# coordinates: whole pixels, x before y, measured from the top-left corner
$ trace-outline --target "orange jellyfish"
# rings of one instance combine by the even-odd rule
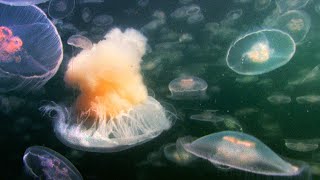
[[[71,108],[67,108],[57,105],[48,105],[41,108],[45,112],[56,111],[57,113],[54,119],[54,129],[57,136],[65,145],[78,149],[86,151],[101,152],[110,152],[121,151],[153,139],[172,126],[173,122],[168,112],[163,108],[159,102],[152,97],[148,96],[147,89],[143,82],[140,72],[140,63],[145,52],[147,39],[140,33],[133,29],[126,29],[123,33],[120,29],[115,28],[105,35],[105,39],[96,44],[90,49],[84,50],[72,59],[69,63],[64,79],[66,84],[79,89],[81,93],[74,104]]]

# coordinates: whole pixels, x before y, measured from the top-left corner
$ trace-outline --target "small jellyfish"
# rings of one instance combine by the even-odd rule
[[[195,4],[191,4],[193,5],[186,6],[186,14],[189,16],[195,15],[201,13],[201,9],[200,6],[199,6]]]
[[[235,10],[231,10],[231,11],[227,13],[226,18],[228,21],[235,21],[239,19],[239,17],[240,19],[243,13],[242,9],[237,9]]]
[[[27,173],[31,176],[36,179],[64,179],[81,180],[83,179],[81,175],[74,165],[68,160],[60,154],[48,148],[41,146],[32,146],[27,148],[24,154],[23,158],[23,162]]]
[[[80,94],[73,106],[67,108],[62,105],[51,104],[41,107],[42,112],[48,113],[52,111],[56,112],[56,116],[54,116],[54,127],[55,133],[59,140],[66,145],[73,148],[85,151],[96,152],[112,152],[121,151],[133,147],[151,140],[158,136],[164,131],[169,129],[173,124],[173,113],[169,113],[157,100],[152,97],[148,96],[147,88],[144,84],[140,71],[142,58],[146,50],[147,39],[139,32],[131,28],[127,29],[122,32],[119,28],[114,28],[104,36],[104,40],[102,40],[89,50],[84,50],[70,60],[64,79],[67,85],[80,89]]]
[[[0,0],[0,3],[9,5],[14,6],[25,6],[34,5],[47,2],[48,1],[50,0]]]
[[[182,43],[191,42],[193,40],[193,36],[189,33],[183,33],[179,38],[179,42]]]
[[[62,19],[66,17],[70,14],[71,14],[75,6],[75,0],[51,0],[49,4],[48,11],[49,16],[55,19]]]
[[[193,0],[179,0],[179,3],[182,4],[188,4],[193,2]]]
[[[265,29],[250,33],[249,33],[239,38],[233,43],[231,45],[228,51],[226,60],[229,67],[234,71],[240,74],[247,75],[256,75],[266,73],[278,68],[286,64],[293,56],[295,52],[296,48],[295,43],[291,36],[283,31],[272,29]]]
[[[26,92],[40,88],[56,73],[61,63],[63,56],[63,52],[61,39],[55,27],[47,17],[42,10],[35,6],[11,6],[0,4],[1,19],[0,20],[0,74],[1,78],[0,83],[1,87],[0,92],[17,91],[22,91]]]
[[[276,105],[287,104],[291,102],[291,97],[286,95],[280,94],[276,94],[269,96],[267,99],[270,103]]]
[[[204,15],[201,13],[197,13],[199,14],[194,14],[188,17],[187,22],[189,24],[193,24],[201,22],[204,20]]]
[[[267,9],[270,5],[271,4],[271,0],[255,0],[254,2],[254,6],[255,10],[260,11]]]
[[[92,19],[93,18],[92,15],[93,13],[91,9],[87,7],[86,6],[83,10],[82,8],[81,15],[82,19],[85,23],[89,23]]]
[[[103,14],[105,15],[99,15],[94,17],[92,21],[94,25],[101,27],[103,27],[111,25],[113,22],[113,17],[109,15]]]
[[[296,10],[292,10],[283,14],[277,18],[272,27],[283,31],[288,33],[294,40],[297,45],[301,44],[306,37],[310,29],[311,23],[311,22],[310,18],[308,14],[302,11]]]
[[[258,76],[239,76],[241,77],[237,77],[235,80],[236,82],[245,84],[250,83],[257,82],[259,80]]]
[[[92,48],[93,44],[92,44],[91,40],[84,36],[80,35],[73,35],[69,37],[67,41],[67,44],[77,47],[87,50]]]
[[[142,7],[146,7],[149,3],[149,0],[138,0],[137,2],[138,6]]]
[[[306,95],[302,96],[296,97],[296,101],[300,104],[320,104],[320,95]]]
[[[193,120],[202,121],[216,123],[220,121],[223,121],[223,119],[216,115],[216,112],[219,110],[206,110],[202,112],[202,113],[189,116],[191,117],[189,118]]]
[[[239,132],[227,131],[221,131],[223,132],[214,133],[200,138],[188,144],[188,143],[184,145],[185,149],[196,156],[208,160],[212,163],[216,165],[221,165],[231,167],[237,169],[254,173],[259,174],[277,176],[292,176],[297,175],[301,172],[302,168],[300,168],[287,162],[282,159],[268,147],[256,138],[250,135],[243,133]]]
[[[307,139],[309,140],[301,140],[289,139],[285,139],[285,146],[289,149],[295,151],[304,152],[308,152],[316,150],[319,146],[319,142],[315,142],[318,140]]]
[[[171,81],[168,86],[171,93],[171,94],[170,98],[178,100],[189,99],[207,99],[206,91],[208,86],[206,82],[202,79],[194,76],[184,76],[186,77],[177,78]]]
[[[181,6],[183,7],[178,8],[170,14],[171,17],[175,19],[180,19],[187,18],[188,16],[187,11],[187,7],[185,6]]]
[[[278,7],[281,12],[281,13],[286,12],[290,10],[295,10],[303,8],[308,4],[309,0],[277,0],[275,1]]]

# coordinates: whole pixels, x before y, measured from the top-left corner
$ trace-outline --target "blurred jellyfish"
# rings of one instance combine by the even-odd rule
[[[291,102],[291,97],[286,95],[280,94],[276,94],[269,96],[267,99],[270,103],[276,105],[287,104]]]
[[[193,24],[201,22],[204,20],[204,17],[202,13],[198,13],[200,14],[194,14],[189,17],[188,16],[187,23],[189,24]]]
[[[58,153],[48,148],[41,146],[30,146],[25,152],[23,158],[23,162],[27,173],[31,176],[36,179],[64,179],[81,180],[83,179],[81,175],[74,165],[68,160],[64,157]]]
[[[146,7],[149,3],[149,0],[138,0],[137,2],[138,6],[142,7]]]
[[[64,79],[67,84],[80,89],[81,93],[76,102],[70,109],[56,104],[44,106],[40,109],[45,112],[55,111],[54,121],[54,126],[55,134],[61,142],[70,147],[81,150],[95,152],[110,152],[121,151],[146,142],[158,136],[165,130],[169,129],[173,123],[171,117],[158,101],[148,95],[147,89],[143,83],[140,67],[141,59],[145,52],[147,39],[140,33],[133,29],[126,29],[123,33],[119,28],[115,28],[105,35],[105,39],[94,45],[92,49],[88,50],[84,50],[70,60]]]
[[[73,10],[75,6],[75,0],[51,0],[49,4],[48,11],[49,16],[55,19],[62,19],[68,16]]]
[[[77,47],[87,50],[92,48],[93,44],[92,44],[91,40],[84,36],[80,35],[73,35],[69,37],[67,41],[67,44]]]
[[[203,121],[217,123],[215,122],[223,121],[223,119],[216,115],[216,112],[219,110],[206,110],[202,112],[203,113],[192,115],[190,117],[190,119],[199,121]]]
[[[293,56],[295,52],[296,48],[295,43],[291,36],[283,31],[272,29],[265,29],[250,33],[245,35],[237,39],[230,47],[228,51],[226,60],[229,67],[234,71],[240,74],[247,75],[256,75],[265,73],[269,72],[286,64]]]
[[[320,15],[320,1],[314,1],[314,9],[317,14]]]
[[[164,154],[165,156],[168,160],[183,166],[188,165],[192,162],[198,158],[185,150],[183,146],[187,143],[190,143],[196,139],[196,138],[189,136],[185,136],[187,137],[182,137],[177,139],[176,143],[172,143],[168,144],[164,147]]]
[[[317,149],[318,149],[319,145],[318,146],[319,141],[311,139],[307,140],[301,140],[289,139],[285,139],[285,146],[289,149],[295,151],[304,152],[308,152],[313,151]]]
[[[236,82],[245,84],[250,83],[257,82],[259,80],[258,76],[239,76],[241,77],[237,77],[235,80]]]
[[[86,7],[84,9],[83,8],[81,12],[82,14],[81,15],[82,19],[85,23],[89,23],[92,19],[92,10],[90,8]]]
[[[184,76],[186,77],[177,78],[171,81],[168,86],[171,93],[171,94],[170,98],[178,100],[188,99],[192,100],[193,99],[207,99],[206,91],[208,86],[206,82],[202,79],[194,76]]]
[[[48,1],[50,0],[0,0],[0,3],[9,5],[14,6],[26,6],[38,4],[47,2]]]
[[[184,33],[179,37],[179,41],[180,43],[191,42],[193,39],[192,35],[189,33]]]
[[[308,14],[304,12],[296,10],[292,10],[285,13],[278,17],[276,21],[274,23],[273,27],[281,30],[288,33],[293,38],[296,43],[297,44],[301,44],[310,30],[311,22],[310,18]]]
[[[254,173],[259,174],[269,175],[276,176],[292,176],[297,175],[301,172],[302,168],[292,165],[282,159],[268,147],[256,138],[247,134],[239,132],[227,131],[223,131],[221,132],[215,133],[202,137],[191,143],[184,146],[187,151],[201,158],[209,160],[211,163],[231,167],[237,169]]]
[[[195,15],[201,13],[201,9],[200,6],[199,6],[195,4],[191,4],[193,5],[186,6],[186,14],[189,16]]]
[[[185,6],[181,6],[183,7],[178,8],[170,14],[171,17],[175,19],[180,19],[187,18],[188,16],[187,11],[187,7]]]
[[[320,104],[320,95],[306,95],[302,96],[296,97],[296,101],[300,104]]]
[[[258,112],[260,111],[256,108],[250,107],[244,107],[246,108],[242,108],[235,111],[235,116],[247,116]]]
[[[235,22],[242,17],[243,12],[242,9],[238,9],[234,10],[231,10],[231,11],[227,13],[226,17],[224,20],[223,19],[221,23],[224,25],[231,25]]]
[[[254,6],[255,10],[259,11],[267,9],[270,5],[271,4],[271,0],[255,0],[254,2]]]
[[[103,15],[99,15],[94,17],[92,21],[94,25],[101,27],[103,27],[111,25],[113,22],[113,17],[109,15],[105,15],[107,14]]]
[[[166,23],[165,19],[155,19],[146,24],[141,28],[141,31],[146,32],[148,32],[157,30]]]
[[[26,92],[42,87],[57,71],[61,63],[63,55],[62,43],[59,34],[54,26],[44,13],[44,12],[35,6],[9,6],[0,4],[1,19],[0,20],[0,74],[1,78],[0,83],[1,85],[0,92],[17,91],[22,90]]]
[[[282,13],[290,10],[295,10],[303,8],[308,4],[309,0],[275,0],[276,3],[278,7]]]
[[[179,3],[184,4],[188,4],[193,2],[193,0],[179,0]]]

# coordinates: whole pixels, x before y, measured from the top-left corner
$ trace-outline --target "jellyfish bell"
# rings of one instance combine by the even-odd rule
[[[75,6],[75,0],[51,0],[49,4],[48,11],[49,16],[55,19],[62,19],[66,17],[72,13]]]
[[[105,35],[105,39],[94,45],[92,49],[88,50],[84,50],[70,60],[64,79],[67,84],[73,87],[79,88],[81,93],[72,107],[67,108],[56,104],[44,106],[40,109],[46,112],[55,111],[54,122],[54,128],[56,136],[66,145],[80,150],[96,152],[112,152],[124,150],[148,141],[158,136],[165,130],[169,129],[173,123],[171,118],[161,104],[152,97],[148,96],[147,89],[143,83],[140,67],[141,59],[146,50],[146,43],[147,39],[140,33],[133,29],[128,29],[123,32],[119,29],[115,28]]]
[[[290,10],[295,10],[303,8],[308,4],[309,0],[277,0],[275,1],[278,8],[279,8],[280,12],[286,12]]]
[[[269,96],[267,99],[270,103],[275,105],[288,104],[291,102],[291,97],[286,95],[280,94],[276,94]]]
[[[307,95],[296,97],[296,100],[298,104],[320,104],[320,95],[319,95],[309,94],[311,95]]]
[[[285,141],[285,146],[289,149],[294,151],[305,152],[315,151],[319,146],[319,139],[308,139],[304,140],[288,139],[284,139]]]
[[[292,176],[300,174],[302,169],[298,167],[287,162],[281,158],[268,147],[256,138],[250,135],[240,132],[226,131],[215,133],[205,136],[194,141],[184,146],[187,151],[201,158],[209,160],[210,162],[214,164],[226,166],[245,171],[258,174],[277,176]]]
[[[48,1],[50,0],[0,0],[0,3],[13,6],[25,6],[34,5],[47,2]]]
[[[91,40],[84,36],[80,35],[73,35],[68,38],[67,43],[68,44],[72,46],[78,47],[82,49],[91,49],[93,45],[91,41]]]
[[[1,17],[0,22],[0,76],[2,77],[0,81],[1,87],[0,92],[21,91],[27,92],[42,87],[57,71],[62,61],[63,55],[62,42],[57,30],[42,10],[35,6],[11,6],[0,4]]]
[[[208,98],[207,94],[206,96],[206,91],[208,86],[206,82],[202,79],[194,76],[185,76],[183,77],[177,78],[171,81],[168,86],[171,93],[170,99],[171,98],[176,100],[180,100],[187,99],[185,100],[199,99],[204,100]]]
[[[254,2],[254,6],[255,10],[260,11],[267,9],[270,5],[271,4],[271,0],[257,0],[255,1]]]
[[[293,56],[295,52],[296,48],[294,41],[290,35],[282,31],[274,29],[265,29],[249,33],[237,39],[230,47],[227,53],[227,59],[226,57],[227,64],[232,70],[239,74],[248,75],[256,75],[266,73],[278,68],[286,64]]]

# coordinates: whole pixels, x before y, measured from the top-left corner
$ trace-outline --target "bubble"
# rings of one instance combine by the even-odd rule
[[[90,41],[87,37],[80,35],[73,35],[69,37],[67,41],[67,44],[77,47],[84,49],[91,49],[93,45],[91,41],[91,39]]]
[[[265,29],[250,33],[249,33],[237,39],[230,47],[228,51],[226,60],[229,67],[234,71],[240,74],[247,75],[256,75],[266,73],[278,68],[286,64],[293,56],[295,52],[296,48],[295,43],[291,36],[283,31],[273,29],[271,30]]]
[[[92,21],[94,25],[101,27],[103,27],[111,25],[113,22],[113,17],[109,15],[97,15],[99,16],[95,16]]]
[[[177,78],[171,81],[168,86],[171,93],[171,94],[170,98],[178,100],[187,99],[205,99],[207,98],[206,91],[208,86],[206,82],[202,79],[194,76],[184,76],[186,77]]]
[[[123,33],[119,28],[115,28],[105,35],[105,39],[94,45],[94,48],[82,51],[76,56],[70,60],[64,79],[69,86],[80,89],[81,92],[73,106],[68,108],[62,105],[52,104],[41,107],[42,111],[48,113],[52,111],[56,112],[53,117],[54,127],[54,131],[59,140],[66,145],[73,148],[85,151],[96,152],[112,152],[121,151],[138,145],[146,142],[158,136],[164,131],[169,129],[173,124],[173,114],[166,111],[160,103],[152,97],[148,96],[147,88],[143,83],[142,76],[140,72],[142,57],[145,53],[147,40],[141,33],[133,29],[126,29]]]
[[[183,33],[179,38],[179,42],[181,43],[190,42],[193,40],[193,36],[189,33]]]
[[[288,33],[294,40],[295,41],[297,45],[301,44],[307,35],[310,29],[311,23],[311,22],[310,18],[308,14],[304,12],[296,10],[292,10],[285,13],[278,17],[273,26],[273,27],[281,30]]]
[[[271,4],[271,0],[255,0],[254,2],[254,6],[255,10],[260,11],[267,9],[270,5]]]
[[[66,179],[81,180],[83,179],[81,175],[74,165],[68,160],[64,157],[58,153],[48,148],[40,146],[32,146],[27,148],[24,154],[23,158],[23,162],[25,166],[26,171],[34,178],[38,179]]]
[[[14,6],[25,6],[34,5],[47,2],[48,1],[50,0],[0,0],[0,3],[9,5]]]
[[[301,140],[289,139],[285,139],[285,146],[289,149],[295,151],[304,152],[308,152],[313,151],[317,149],[318,149],[319,145],[318,146],[319,140],[315,140],[311,139],[307,140]]]
[[[0,74],[1,78],[0,83],[1,85],[0,92],[17,91],[21,91],[26,92],[40,88],[56,73],[61,63],[63,55],[62,43],[59,35],[56,29],[44,13],[44,12],[35,6],[9,6],[0,4],[1,19],[0,20]]]
[[[75,6],[75,0],[51,0],[49,4],[48,12],[49,16],[55,19],[62,19],[66,17],[70,14],[71,14]]]
[[[268,147],[256,138],[250,135],[243,133],[239,132],[227,131],[221,131],[223,132],[214,133],[200,138],[196,140],[189,144],[185,144],[185,149],[196,156],[208,160],[212,163],[216,165],[221,165],[231,167],[237,169],[254,173],[259,174],[269,175],[276,176],[291,176],[298,175],[302,169],[287,162],[282,159]]]
[[[291,102],[291,98],[292,97],[281,94],[274,94],[276,95],[272,95],[267,98],[267,100],[271,103],[275,105],[286,104],[290,103]]]
[[[290,10],[295,10],[303,8],[308,4],[309,0],[277,0],[275,1],[278,7],[282,13]]]
[[[296,101],[300,104],[320,104],[320,95],[306,95],[302,96],[296,97]]]

